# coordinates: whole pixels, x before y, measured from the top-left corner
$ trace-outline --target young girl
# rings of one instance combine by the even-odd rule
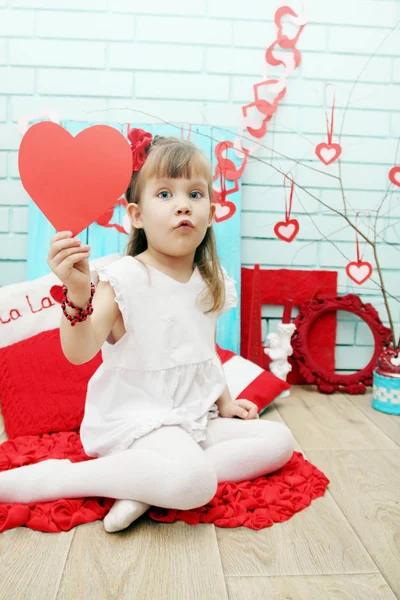
[[[207,504],[215,494],[218,482],[251,479],[278,469],[290,459],[293,451],[293,441],[290,431],[280,423],[257,419],[257,406],[245,399],[232,400],[226,384],[223,369],[216,352],[215,335],[217,319],[237,303],[235,284],[218,262],[212,223],[215,211],[212,201],[212,184],[210,168],[204,156],[192,143],[172,138],[155,137],[135,128],[129,132],[133,159],[133,175],[126,195],[132,230],[126,256],[100,269],[96,289],[91,282],[88,259],[90,247],[84,246],[68,232],[59,232],[52,238],[47,263],[63,283],[66,297],[60,329],[62,349],[73,364],[85,363],[102,350],[103,362],[89,382],[84,415],[80,433],[85,452],[96,460],[73,464],[67,460],[50,460],[0,473],[0,502],[36,502],[75,497],[98,496],[118,499],[104,521],[106,532],[123,530],[153,505],[166,508],[189,509]]]

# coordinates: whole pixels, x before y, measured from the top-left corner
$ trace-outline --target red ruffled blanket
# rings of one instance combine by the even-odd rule
[[[300,453],[295,452],[289,462],[274,474],[239,483],[224,482],[219,484],[215,497],[205,506],[190,510],[162,509],[154,507],[149,510],[148,516],[155,521],[170,522],[181,520],[189,524],[212,523],[220,527],[233,527],[242,526],[254,529],[260,529],[271,526],[275,522],[283,522],[308,506],[316,498],[323,496],[329,481],[323,473],[309,463]],[[23,504],[19,503],[9,504],[0,503],[0,532],[16,527],[23,526],[43,532],[54,532],[67,531],[78,525],[104,518],[114,503],[114,499],[102,498],[86,498],[82,499],[62,499],[54,502]],[[35,463],[50,458],[60,459],[67,458],[73,462],[92,460],[84,453],[78,432],[63,432],[36,436],[22,436],[0,444],[0,471]]]

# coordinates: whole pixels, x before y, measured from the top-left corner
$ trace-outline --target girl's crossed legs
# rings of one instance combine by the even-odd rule
[[[204,505],[215,495],[217,483],[223,481],[242,481],[275,471],[289,460],[293,452],[293,438],[288,428],[282,424],[264,420],[253,420],[247,421],[229,418],[218,418],[210,421],[207,428],[207,436],[203,442],[197,443],[179,426],[164,426],[135,441],[128,450],[108,456],[80,463],[72,463],[67,460],[50,460],[0,473],[0,502],[31,502],[50,501],[62,498],[91,497],[95,496],[115,498],[123,502],[116,502],[103,522],[107,531],[116,531],[124,528],[146,511],[150,505],[186,510]]]

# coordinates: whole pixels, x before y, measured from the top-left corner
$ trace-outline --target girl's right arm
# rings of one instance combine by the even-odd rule
[[[69,321],[62,315],[60,328],[61,346],[66,357],[72,364],[81,364],[89,361],[95,356],[109,335],[119,315],[119,310],[112,287],[106,282],[99,282],[93,300],[93,314],[84,321],[71,326]],[[89,255],[89,246],[82,246],[80,240],[72,237],[70,232],[58,232],[51,240],[47,261],[50,268],[68,289],[67,295],[70,301],[78,307],[85,307],[90,297],[90,272],[88,259]],[[76,311],[67,306],[67,311],[73,316]]]

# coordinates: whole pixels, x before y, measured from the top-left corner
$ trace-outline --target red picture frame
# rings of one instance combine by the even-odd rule
[[[391,330],[383,324],[376,309],[370,304],[363,303],[357,294],[349,294],[344,296],[340,296],[323,299],[315,299],[302,305],[298,314],[294,321],[296,328],[291,340],[294,356],[301,372],[307,383],[316,384],[320,392],[329,394],[338,391],[352,394],[365,393],[366,387],[372,385],[373,372],[379,356],[383,349],[391,343]],[[322,317],[334,313],[339,310],[349,312],[359,317],[369,326],[374,338],[374,352],[372,358],[366,366],[357,372],[349,374],[336,373],[328,368],[322,368],[320,362],[316,362],[315,355],[310,348],[309,335],[315,323]]]

